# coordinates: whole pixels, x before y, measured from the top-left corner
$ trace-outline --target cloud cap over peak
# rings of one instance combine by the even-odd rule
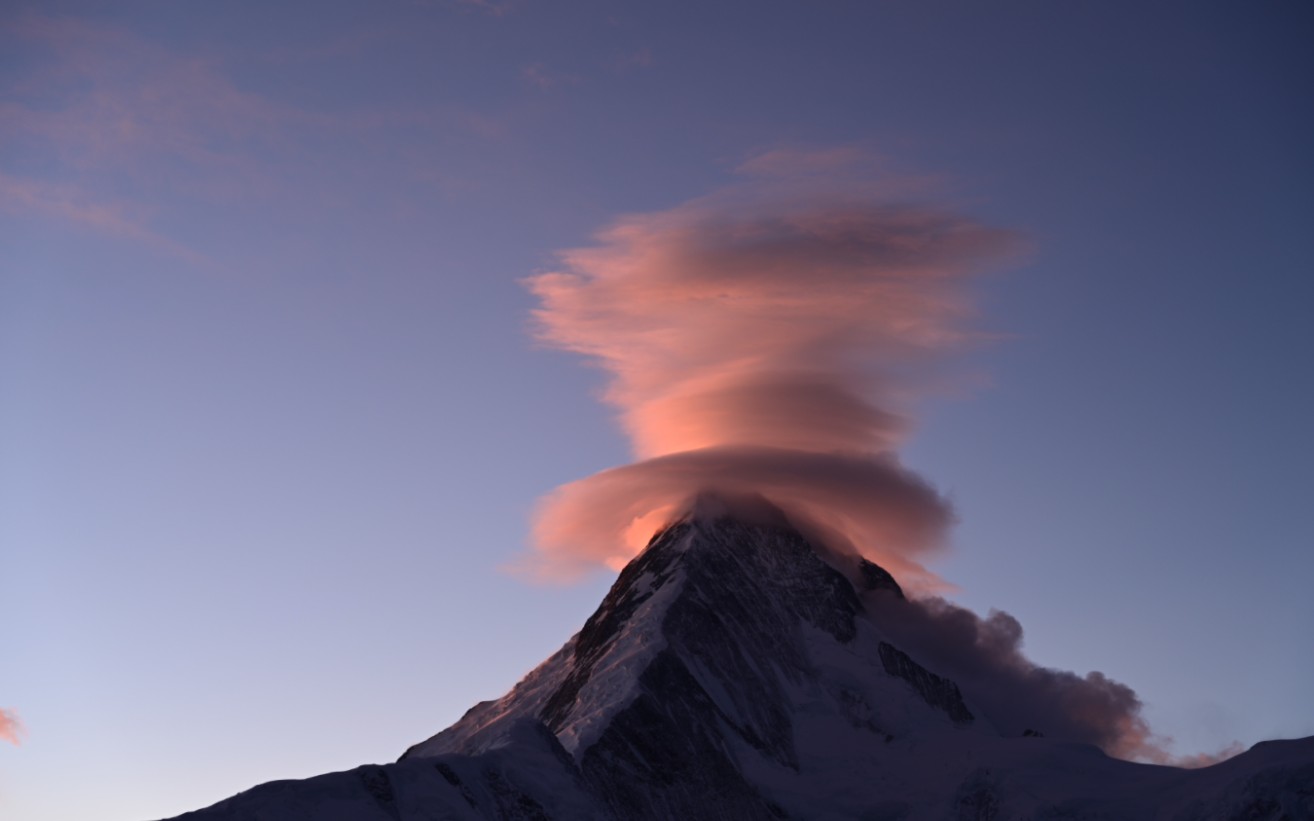
[[[551,574],[592,562],[620,565],[701,490],[760,494],[796,517],[822,522],[855,548],[922,583],[935,584],[916,559],[941,544],[941,533],[952,517],[947,504],[926,483],[900,466],[894,451],[909,429],[908,408],[935,378],[942,356],[975,338],[965,326],[971,312],[964,285],[973,274],[1005,257],[1019,244],[1015,235],[937,206],[908,201],[906,187],[827,174],[851,158],[848,151],[813,159],[770,155],[770,179],[753,179],[661,212],[625,216],[597,234],[595,245],[561,252],[559,268],[525,281],[541,303],[534,315],[538,337],[550,345],[589,356],[612,375],[604,398],[617,407],[640,462],[569,484],[543,501],[534,532],[541,565]],[[792,178],[782,164],[801,168]]]

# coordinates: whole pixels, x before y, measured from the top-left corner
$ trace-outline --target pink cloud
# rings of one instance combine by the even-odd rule
[[[23,726],[16,713],[10,709],[0,708],[0,739],[15,745],[19,745],[25,732]]]
[[[797,519],[820,522],[858,551],[902,572],[906,583],[936,585],[918,559],[934,551],[951,516],[947,505],[925,483],[900,466],[894,451],[907,432],[911,402],[939,377],[940,358],[974,338],[963,326],[971,311],[963,286],[982,265],[997,260],[1015,244],[1013,236],[940,208],[886,199],[883,187],[869,181],[860,193],[850,179],[827,190],[810,169],[805,184],[791,185],[784,174],[765,184],[747,183],[669,210],[622,218],[598,235],[596,245],[562,252],[560,269],[534,276],[526,283],[542,304],[535,314],[539,337],[551,345],[587,355],[611,374],[605,400],[617,407],[640,462],[567,485],[544,500],[534,531],[541,564],[554,572],[595,562],[614,565],[635,552],[652,530],[700,491],[759,493]]]
[[[873,454],[842,454],[741,446],[728,446],[678,452],[608,470],[558,488],[541,505],[533,529],[541,554],[530,565],[549,577],[568,578],[598,563],[617,569],[643,548],[652,534],[688,508],[703,492],[732,497],[761,496],[785,510],[794,524],[806,531],[824,533],[829,547],[850,552],[860,549],[900,576],[903,581],[925,589],[937,582],[915,559],[938,548],[941,533],[953,518],[948,505],[930,486],[888,456]]]
[[[1154,763],[1166,764],[1172,766],[1194,769],[1212,766],[1234,757],[1246,751],[1245,745],[1238,741],[1234,741],[1215,752],[1186,755],[1167,755],[1157,758],[1149,759]]]

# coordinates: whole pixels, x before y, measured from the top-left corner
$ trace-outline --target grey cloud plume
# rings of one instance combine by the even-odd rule
[[[1172,739],[1155,735],[1141,714],[1142,703],[1133,689],[1096,671],[1083,675],[1039,666],[1022,654],[1023,628],[1015,618],[1003,611],[991,611],[986,618],[936,597],[905,601],[880,593],[868,596],[868,604],[894,639],[927,666],[961,684],[1002,733],[1019,735],[1030,729],[1054,738],[1096,745],[1115,757],[1186,767],[1207,766],[1242,752],[1235,744],[1215,753],[1177,756],[1168,752]]]

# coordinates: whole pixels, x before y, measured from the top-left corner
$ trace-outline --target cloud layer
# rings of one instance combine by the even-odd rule
[[[617,407],[640,461],[566,485],[544,500],[534,529],[540,570],[565,575],[596,562],[616,566],[629,559],[655,530],[702,492],[759,493],[791,515],[827,526],[855,549],[889,567],[915,588],[935,583],[918,559],[936,548],[952,515],[948,505],[929,485],[900,465],[894,450],[908,431],[909,403],[939,377],[939,358],[971,338],[963,326],[969,310],[963,284],[976,271],[1006,254],[1015,237],[941,208],[889,199],[882,184],[824,183],[816,162],[793,162],[806,176],[792,183],[774,155],[767,174],[753,165],[756,180],[662,212],[625,217],[598,235],[596,245],[563,252],[559,269],[527,280],[541,304],[535,315],[541,340],[591,357],[612,375],[605,398]]]

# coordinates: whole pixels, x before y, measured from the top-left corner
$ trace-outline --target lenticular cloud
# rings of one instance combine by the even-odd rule
[[[939,545],[952,511],[935,490],[901,465],[894,451],[908,431],[909,402],[931,383],[941,356],[969,339],[964,281],[1012,247],[1012,236],[941,208],[883,200],[879,187],[859,192],[851,183],[827,193],[812,180],[805,193],[782,185],[741,187],[661,212],[625,217],[597,235],[595,245],[560,253],[560,267],[526,281],[542,305],[535,313],[538,336],[548,344],[592,357],[612,375],[604,398],[618,409],[639,461],[565,485],[542,501],[533,532],[540,571],[567,576],[593,564],[622,565],[660,528],[701,493],[760,494],[795,519],[823,527],[850,548],[886,565],[915,587],[935,584],[919,560]]]

